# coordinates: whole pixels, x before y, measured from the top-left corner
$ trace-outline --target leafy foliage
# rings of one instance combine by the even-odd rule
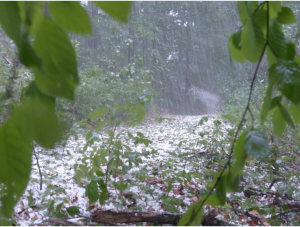
[[[282,96],[278,96],[272,99],[273,84],[275,84],[278,91],[294,104],[298,104],[298,98],[297,78],[299,65],[294,61],[295,53],[294,45],[287,42],[282,31],[282,24],[287,23],[291,23],[295,22],[293,13],[288,7],[282,7],[277,3],[264,2],[259,5],[255,2],[238,2],[237,6],[243,27],[239,32],[235,33],[230,37],[228,45],[232,58],[239,62],[243,63],[245,58],[251,62],[258,62],[257,68],[262,61],[263,56],[268,47],[268,60],[270,65],[269,74],[269,85],[261,114],[262,126],[267,116],[268,112],[275,109],[273,116],[273,123],[274,133],[280,138],[284,132],[287,124],[295,128],[293,120],[282,102]],[[225,202],[225,197],[226,187],[229,191],[238,189],[239,176],[240,172],[243,168],[245,161],[248,155],[261,161],[268,156],[269,146],[268,138],[261,132],[257,130],[253,130],[254,126],[254,116],[252,112],[251,100],[253,91],[254,82],[257,76],[257,70],[255,70],[250,89],[248,103],[243,114],[242,119],[237,128],[230,155],[235,154],[237,163],[233,169],[239,173],[231,171],[228,173],[224,170],[230,166],[231,156],[222,171],[218,174],[213,187],[216,191],[216,195],[222,206]],[[191,206],[181,220],[180,224],[188,224],[195,221],[206,200],[212,195],[213,189],[209,194],[202,199],[199,206],[196,211]],[[239,132],[246,121],[246,115],[249,111],[251,124],[247,126],[252,130],[249,132],[244,132],[236,142],[236,139]],[[212,200],[207,200],[215,205],[216,203]],[[197,221],[197,225],[202,222]],[[187,215],[189,217],[186,222]]]
[[[33,3],[27,2],[22,3],[14,2],[2,2],[0,5],[0,24],[9,37],[14,41],[18,49],[20,62],[34,71],[35,81],[28,87],[26,97],[21,102],[13,111],[12,115],[0,129],[1,152],[1,169],[0,178],[4,192],[0,198],[3,205],[1,212],[8,218],[12,212],[14,206],[22,194],[28,183],[31,166],[31,155],[32,149],[31,145],[34,140],[42,146],[47,147],[53,147],[55,143],[62,139],[59,125],[55,113],[55,97],[62,97],[73,100],[75,88],[79,82],[75,52],[66,32],[64,30],[80,33],[89,33],[91,30],[91,25],[86,12],[79,3],[44,3],[45,7],[49,4],[50,11],[56,22],[47,16],[43,16],[43,5],[38,2]],[[117,3],[106,3],[103,10],[108,10],[115,7]],[[127,4],[126,10],[119,14],[121,18],[126,18],[130,4]]]
[[[104,56],[88,63],[90,59],[80,55],[80,43],[75,39],[70,41],[68,32],[82,34],[90,34],[100,19],[90,21],[87,11],[77,2],[2,2],[0,6],[0,22],[3,29],[16,45],[20,62],[34,73],[32,78],[19,80],[25,83],[17,89],[7,85],[4,93],[11,106],[6,112],[5,122],[0,129],[0,198],[2,205],[1,216],[10,217],[14,206],[22,195],[28,182],[31,166],[32,145],[34,141],[44,148],[52,148],[63,139],[63,130],[55,111],[56,106],[68,123],[78,122],[73,129],[76,133],[85,132],[86,143],[81,151],[85,156],[74,165],[76,173],[74,178],[79,186],[85,186],[90,203],[98,203],[104,205],[109,198],[109,183],[121,193],[118,198],[126,206],[126,199],[130,198],[134,210],[138,196],[127,191],[132,181],[128,178],[124,180],[121,175],[126,175],[134,167],[138,167],[143,163],[143,159],[157,153],[156,149],[146,150],[153,142],[141,131],[123,133],[116,130],[123,124],[131,126],[141,123],[144,118],[146,106],[156,94],[153,87],[158,88],[162,91],[173,88],[179,80],[185,86],[178,89],[178,99],[188,106],[203,106],[202,102],[191,100],[192,83],[198,83],[195,76],[180,78],[174,84],[173,76],[163,69],[165,65],[171,64],[176,65],[175,61],[186,63],[185,71],[194,76],[196,63],[188,53],[194,48],[186,39],[182,39],[186,50],[173,51],[168,45],[156,47],[163,39],[156,35],[159,31],[158,21],[146,25],[137,21],[128,27],[130,38],[115,38],[120,45],[111,45],[109,59]],[[291,129],[297,129],[299,122],[299,58],[295,58],[298,46],[288,39],[285,33],[286,25],[296,22],[293,11],[279,2],[238,2],[237,7],[243,27],[229,37],[228,48],[232,58],[239,63],[249,62],[258,63],[252,79],[247,78],[251,69],[246,67],[240,81],[226,80],[227,87],[221,92],[225,93],[223,114],[233,125],[234,129],[227,129],[227,135],[232,142],[231,147],[224,138],[223,123],[217,119],[212,122],[211,132],[198,132],[195,141],[182,139],[174,151],[170,152],[173,156],[188,159],[191,154],[199,160],[201,156],[200,148],[216,153],[207,164],[203,179],[212,180],[201,193],[193,191],[197,198],[182,217],[179,225],[199,225],[202,221],[205,205],[224,206],[228,205],[226,193],[240,190],[241,181],[248,177],[255,183],[259,182],[259,176],[252,173],[253,169],[243,172],[247,165],[246,159],[271,171],[278,171],[293,158],[286,155],[279,159],[282,150],[294,155],[299,146],[297,142],[300,134]],[[145,168],[131,175],[148,182],[144,189],[149,195],[154,192],[149,185],[157,182],[162,176],[166,194],[174,190],[174,182],[178,182],[181,188],[191,183],[193,178],[202,179],[198,172],[174,171],[170,160],[152,169],[149,177]],[[128,2],[95,2],[94,4],[119,21],[127,22],[132,3]],[[143,60],[147,58],[132,51],[137,42],[133,39],[133,25],[138,37],[142,36],[152,42],[153,50],[150,57],[153,65],[147,67]],[[47,200],[48,214],[58,217],[73,216],[81,211],[75,206],[64,208],[64,202],[55,205],[55,200]],[[167,211],[177,213],[184,204],[181,200],[164,194],[160,196],[163,208]],[[273,209],[253,207],[253,199],[249,198],[243,201],[242,207],[249,210],[256,210],[262,214],[271,213],[275,218],[277,210]],[[17,67],[13,66],[10,71],[6,70],[4,74],[10,81],[10,86],[16,82]],[[266,52],[269,65],[268,73],[257,74],[257,68],[263,64],[263,57]],[[65,188],[49,185],[44,194],[43,199],[52,192],[66,194]],[[182,29],[183,37],[189,37],[193,27],[190,16]],[[286,193],[289,199],[294,189],[292,185],[282,185],[275,188],[281,193]],[[188,129],[194,135],[197,126],[202,126],[208,121],[208,117],[203,117],[196,126]],[[142,144],[146,152],[138,153],[124,141],[130,141],[135,148]],[[79,75],[84,86],[75,94],[75,90],[79,83]],[[289,170],[284,172],[289,180],[293,177],[294,171]],[[80,63],[83,69],[79,74],[77,58],[85,59]],[[165,106],[172,109],[179,108],[171,102]],[[237,104],[247,103],[243,113]],[[35,206],[32,197],[28,196],[29,206]],[[120,53],[121,46],[128,50],[127,55]],[[246,89],[245,79],[251,81],[250,89]],[[145,31],[145,27],[150,27],[154,32],[150,34]],[[17,103],[12,104],[13,96],[19,96]],[[158,103],[165,103],[166,92]],[[235,93],[237,102],[228,99],[233,97],[233,89]],[[8,222],[0,217],[0,223],[7,224],[14,222]],[[254,81],[261,79],[258,85],[254,89]],[[167,34],[176,38],[178,32]],[[235,125],[239,119],[239,112],[242,116],[241,122]],[[199,167],[195,162],[191,161],[193,168]],[[119,175],[121,180],[110,182]],[[181,152],[187,148],[194,153]],[[167,77],[158,78],[166,72]],[[273,202],[281,209],[283,205]],[[191,113],[200,113],[196,108]],[[79,101],[71,104],[68,100]],[[67,110],[71,115],[62,113]],[[278,218],[275,224],[281,224]],[[163,55],[170,56],[163,60]],[[174,24],[181,20],[174,20]]]

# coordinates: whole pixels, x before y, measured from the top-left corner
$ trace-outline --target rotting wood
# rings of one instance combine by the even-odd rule
[[[155,224],[166,224],[177,225],[182,215],[183,214],[175,214],[166,212],[164,213],[141,212],[138,211],[134,212],[126,212],[122,211],[118,212],[114,211],[100,211],[98,210],[91,214],[92,221],[97,222],[123,223],[146,222],[154,223]],[[229,223],[219,220],[214,217],[205,214],[202,223],[202,225],[217,226],[226,226],[230,225]]]
[[[48,222],[49,222],[53,223],[57,225],[68,226],[84,226],[84,224],[83,223],[79,221],[77,222],[73,222],[69,221],[65,218],[57,218],[49,217]]]

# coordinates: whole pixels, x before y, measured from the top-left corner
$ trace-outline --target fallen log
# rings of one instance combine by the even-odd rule
[[[83,226],[85,225],[81,222],[73,222],[66,219],[68,218],[57,218],[49,217],[48,221],[51,223],[58,225],[67,226]]]
[[[125,223],[144,222],[148,222],[156,224],[166,224],[177,225],[182,215],[183,214],[177,214],[165,212],[165,213],[140,212],[138,211],[131,212],[119,211],[121,212],[113,211],[99,211],[99,210],[92,213],[91,216],[93,222],[98,222],[121,223]],[[202,225],[213,226],[227,226],[231,224],[225,222],[214,217],[209,215],[205,215],[202,221]]]

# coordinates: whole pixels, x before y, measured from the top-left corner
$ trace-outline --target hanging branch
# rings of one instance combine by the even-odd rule
[[[255,81],[257,76],[258,70],[262,61],[264,54],[269,43],[268,44],[269,36],[269,4],[268,2],[264,2],[263,4],[267,4],[267,24],[266,41],[263,48],[262,52],[257,65],[253,76],[252,79],[250,87],[250,92],[249,92],[247,104],[244,110],[241,120],[235,133],[234,139],[231,147],[228,160],[218,177],[215,183],[209,192],[204,199],[200,202],[200,206],[199,207],[196,211],[191,217],[187,224],[188,225],[190,225],[192,220],[194,220],[200,211],[203,207],[206,201],[213,192],[219,183],[225,171],[229,166],[230,169],[230,165],[238,135],[241,130],[243,122],[245,119],[248,110],[251,116],[252,114],[250,110],[250,104]]]

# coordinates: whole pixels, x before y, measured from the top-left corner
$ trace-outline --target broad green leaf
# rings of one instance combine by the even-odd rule
[[[69,215],[73,217],[78,214],[80,213],[79,208],[76,206],[72,206],[70,207],[69,207],[66,209]]]
[[[220,205],[224,205],[226,201],[226,175],[223,174],[223,175],[219,181],[216,187],[216,195],[220,202]]]
[[[17,117],[12,116],[0,129],[0,181],[3,185],[1,193],[0,200],[2,204],[2,212],[5,217],[10,217],[13,211],[15,205],[24,192],[28,183],[30,174],[31,168],[32,147],[31,142],[28,138],[27,128],[22,125]]]
[[[79,2],[71,1],[54,1],[49,3],[49,7],[51,14],[56,22],[63,28],[70,32],[72,32],[84,34],[90,34],[92,31],[91,24],[89,18],[89,17],[86,11],[81,5]]]
[[[75,88],[79,81],[78,78],[76,57],[75,52],[72,46],[66,33],[54,22],[49,18],[45,17],[37,33],[36,38],[34,42],[34,48],[36,52],[42,60],[42,71],[36,68],[34,69],[37,86],[45,93],[50,95],[64,97],[73,100],[74,98],[74,92]]]
[[[210,195],[205,202],[205,204],[212,205],[212,206],[216,206],[221,205],[219,198],[214,195]]]
[[[255,158],[259,160],[261,160],[267,155],[269,148],[268,138],[261,132],[256,130],[252,130],[254,131],[249,132],[245,138],[245,142],[244,147],[246,151],[249,156]]]
[[[40,92],[38,88],[36,87],[35,82],[31,82],[28,87],[23,90],[22,99],[22,105],[16,108],[16,115],[20,120],[20,124],[27,128],[27,133],[31,140],[34,140],[42,146],[48,148],[54,148],[56,142],[60,141],[62,137],[61,127],[60,127],[55,111],[55,99]]]
[[[23,33],[20,43],[19,48],[19,58],[22,64],[23,64],[28,67],[36,66],[37,68],[41,68],[41,60],[37,55],[32,46],[29,40],[28,34],[27,33]]]
[[[268,71],[269,73],[269,77],[268,75],[269,80],[268,87],[266,91],[266,94],[264,98],[264,102],[262,106],[261,113],[261,117],[260,115],[261,121],[261,125],[263,125],[265,120],[266,120],[267,115],[270,109],[272,94],[274,83],[274,77],[271,75],[274,73],[275,69],[275,65],[274,65],[270,67]]]
[[[242,46],[242,51],[245,57],[251,62],[257,62],[260,57],[264,48],[265,42],[265,38],[263,33],[258,25],[251,20],[248,20],[248,21],[244,28],[242,32],[241,38],[243,39],[241,40]]]
[[[280,13],[279,11],[277,20],[281,23],[284,24],[288,24],[295,23],[296,21],[293,11],[290,8],[286,7],[282,7]]]
[[[290,115],[284,106],[280,103],[279,103],[278,107],[285,121],[294,129],[295,127],[294,123]]]
[[[59,203],[61,204],[58,204],[55,210],[57,211],[55,212],[59,212],[61,209],[63,205],[63,203]]]
[[[230,54],[232,58],[233,59],[238,62],[242,63],[246,60],[244,55],[241,51],[241,31],[239,31],[237,32],[232,34],[230,38],[229,39],[229,48]]]
[[[188,208],[188,209],[182,216],[178,224],[178,226],[198,226],[202,223],[203,213],[203,208],[202,203],[196,202]]]
[[[18,2],[20,7],[24,13],[22,16],[21,15],[23,21],[25,21],[25,25],[31,36],[31,37],[35,37],[36,34],[42,21],[43,21],[44,13],[44,5],[45,3],[41,1],[21,1],[19,2]]]
[[[273,18],[277,18],[278,14],[281,10],[282,9],[281,5],[281,1],[269,1],[268,3],[270,7],[269,6],[270,11],[269,16],[270,17],[269,20],[270,22]]]
[[[97,176],[102,177],[100,176],[105,176],[105,175],[102,171],[98,170],[97,169],[96,174]]]
[[[231,168],[227,175],[226,176],[226,192],[237,191],[239,191],[239,186],[238,188],[240,181],[240,177],[241,179],[242,172],[238,173],[236,171],[237,168]]]
[[[265,34],[266,34],[267,20],[267,10],[265,9],[258,9],[253,16],[254,23],[256,23],[260,28],[263,32]]]
[[[296,52],[296,50],[295,43],[292,42],[288,40],[286,40],[286,45],[287,51],[286,60],[294,60]]]
[[[237,4],[238,11],[239,13],[240,19],[244,26],[245,26],[248,21],[249,20],[250,20],[251,15],[257,7],[258,3],[257,1],[238,1]]]
[[[287,43],[285,39],[284,35],[282,31],[282,25],[278,23],[279,22],[275,19],[271,21],[269,32],[269,44],[271,47],[270,49],[276,53],[277,58],[285,60],[293,60],[295,55],[295,46],[290,42]]]
[[[19,9],[18,2],[14,1],[0,1],[0,23],[2,27],[2,28],[10,38],[14,41],[17,46],[19,46],[21,37],[21,31],[22,21],[19,13]]]
[[[300,80],[299,76],[300,72],[300,65],[292,61],[281,61],[281,62],[277,64],[276,70],[274,74],[278,90],[282,92],[286,97],[288,99],[294,103],[294,104],[298,104],[300,101]]]
[[[269,4],[271,9],[272,9],[277,12],[280,12],[282,8],[281,5],[281,1],[270,1]]]
[[[97,181],[99,185],[99,189],[101,190],[101,193],[99,197],[99,201],[101,205],[104,205],[105,204],[105,200],[109,199],[108,198],[107,193],[108,192],[107,187],[103,179],[100,179]]]
[[[296,104],[291,103],[290,106],[290,110],[289,108],[290,113],[292,116],[294,120],[297,124],[300,124],[300,103]]]
[[[272,99],[270,103],[270,107],[269,110],[273,110],[271,109],[275,108],[280,105],[282,98],[282,96],[277,96],[273,98]]]
[[[299,56],[295,58],[294,61],[295,62],[299,64],[300,64],[300,56]]]
[[[275,65],[277,62],[278,61],[276,57],[270,47],[269,46],[265,49],[267,49],[267,54],[268,64],[271,66]]]
[[[245,1],[238,1],[237,3],[237,7],[239,14],[240,20],[244,26],[245,26],[248,21],[249,17],[249,13],[247,7],[247,2]]]
[[[49,148],[54,148],[56,142],[60,141],[62,136],[61,129],[57,118],[55,113],[55,109],[51,108],[48,104],[43,102],[40,100],[27,98],[17,110],[16,114],[20,120],[19,121],[20,125],[27,128],[27,132],[31,139],[35,141],[44,147]]]
[[[131,2],[127,1],[94,1],[93,3],[98,7],[100,8],[112,17],[123,22],[127,22],[128,20],[128,16],[130,12],[131,6]]]
[[[280,138],[284,132],[286,127],[286,121],[285,121],[283,116],[280,110],[278,109],[277,109],[273,116],[272,121],[273,125],[273,129],[276,136]]]
[[[86,190],[85,194],[89,199],[90,203],[95,203],[98,199],[98,187],[96,182],[92,181],[86,186]]]
[[[244,147],[246,135],[248,134],[248,131],[244,131],[239,137],[236,142],[234,149],[234,155],[236,159],[235,164],[234,168],[233,166],[234,171],[233,171],[235,175],[238,175],[242,173],[247,157],[247,153],[245,151]]]
[[[285,58],[286,54],[286,45],[284,35],[282,31],[282,25],[278,23],[279,22],[275,19],[271,21],[269,28],[269,45],[271,46],[271,50],[275,51],[277,57],[281,59],[287,59]]]
[[[10,220],[12,219],[4,218],[0,217],[0,226],[11,226],[18,225],[14,222],[16,221]]]

